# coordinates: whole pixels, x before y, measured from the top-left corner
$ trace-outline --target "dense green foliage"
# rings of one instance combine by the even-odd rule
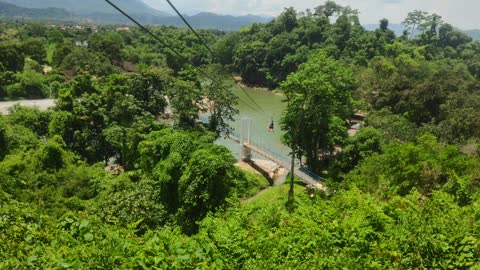
[[[326,158],[326,153],[333,155],[335,145],[342,144],[347,136],[347,130],[341,120],[351,115],[351,93],[353,78],[349,70],[333,59],[326,56],[325,52],[321,51],[313,56],[305,63],[301,65],[298,72],[290,75],[281,86],[285,93],[288,102],[287,111],[283,119],[282,125],[286,132],[285,137],[288,145],[294,144],[294,150],[307,157],[307,165],[315,170],[319,168],[318,162]]]
[[[300,14],[290,7],[269,24],[255,24],[236,33],[199,32],[217,53],[213,58],[196,38],[185,30],[163,27],[152,28],[195,64],[214,74],[222,75],[220,63],[234,69],[246,83],[281,88],[288,103],[282,122],[286,142],[298,157],[305,157],[309,168],[329,179],[327,191],[313,191],[296,184],[295,204],[286,207],[288,185],[271,188],[253,196],[267,185],[265,179],[237,168],[232,154],[225,148],[213,144],[216,137],[231,130],[228,124],[236,112],[234,95],[183,62],[174,54],[138,30],[114,31],[112,26],[98,29],[59,29],[36,24],[6,25],[0,32],[0,98],[7,99],[53,96],[57,98],[56,106],[46,111],[14,106],[8,116],[0,116],[0,268],[140,269],[145,268],[186,269],[480,269],[480,138],[479,113],[480,45],[442,21],[438,15],[414,10],[403,23],[413,31],[397,38],[388,28],[388,19],[381,20],[378,31],[367,31],[360,26],[356,10],[328,1],[312,10]],[[209,125],[198,123],[198,115],[210,102],[214,102]],[[349,136],[347,129],[356,122],[361,130]],[[364,120],[353,115],[360,110],[369,115]],[[53,71],[45,71],[44,64],[52,67]]]

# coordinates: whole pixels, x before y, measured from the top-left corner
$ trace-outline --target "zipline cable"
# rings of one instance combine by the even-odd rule
[[[185,18],[174,5],[170,0],[166,0],[168,3],[181,19],[193,33],[199,40],[204,47],[210,52],[214,59],[218,59],[217,55],[214,53],[212,49],[208,46],[204,40],[198,33]],[[257,104],[257,103],[248,93],[244,87],[237,83],[236,79],[233,76],[230,70],[228,70],[225,66],[221,65],[227,72],[227,73],[236,84],[259,109],[264,113],[266,112]]]
[[[196,66],[189,60],[183,56],[177,51],[159,37],[136,20],[116,5],[109,0],[104,0],[124,16],[134,23],[135,24],[161,44],[172,51],[172,52],[182,60],[188,64],[189,64],[194,68],[213,82],[224,89],[228,91],[230,89],[228,89],[215,79],[209,74]],[[258,112],[258,110],[254,108],[250,105],[241,99],[239,97],[239,100],[256,112]]]

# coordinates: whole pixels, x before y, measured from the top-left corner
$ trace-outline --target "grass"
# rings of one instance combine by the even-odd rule
[[[56,45],[54,44],[49,44],[47,48],[47,57],[46,59],[48,64],[51,65],[53,61],[53,55],[55,51],[56,47]]]
[[[289,187],[289,183],[276,187],[269,188],[261,192],[254,197],[244,203],[241,208],[243,213],[247,213],[246,216],[249,225],[253,228],[260,227],[264,227],[266,223],[283,215],[289,215],[289,211],[287,208],[288,195]],[[296,204],[304,200],[307,195],[305,191],[306,189],[302,184],[296,183],[294,187],[294,192],[296,200]],[[298,200],[299,198],[303,199]]]
[[[257,195],[246,203],[245,203],[244,207],[259,208],[269,204],[272,205],[283,205],[288,201],[289,182],[282,185],[277,187],[272,187]],[[301,182],[295,181],[294,192],[295,196],[306,196],[305,193],[306,189]]]
[[[269,183],[268,180],[263,177],[264,176],[259,175],[249,172],[244,172],[253,184],[248,192],[249,197],[253,196],[259,192],[260,191],[265,189],[269,187]]]

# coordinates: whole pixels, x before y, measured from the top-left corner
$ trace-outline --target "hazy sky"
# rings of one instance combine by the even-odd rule
[[[386,17],[392,23],[399,23],[405,18],[407,13],[413,10],[418,9],[441,15],[445,21],[463,29],[480,28],[480,16],[478,16],[480,9],[480,0],[337,0],[336,2],[341,5],[348,5],[360,11],[360,17],[362,24],[378,23],[381,18]],[[293,6],[299,11],[303,11],[308,8],[312,9],[317,6],[323,4],[324,0],[171,0],[181,12],[189,14],[195,13],[201,11],[215,12],[221,14],[241,15],[252,14],[276,16],[286,7]],[[172,12],[165,0],[143,0],[148,4],[158,9],[172,13]]]

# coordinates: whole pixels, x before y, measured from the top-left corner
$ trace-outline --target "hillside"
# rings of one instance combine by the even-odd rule
[[[42,9],[34,8],[28,8],[20,7],[8,3],[0,2],[0,16],[9,17],[18,17],[36,19],[48,19],[52,18],[59,19],[72,19],[72,13],[66,11],[66,10],[58,8],[46,8]]]
[[[117,12],[113,8],[108,5],[105,1],[91,0],[75,1],[77,0],[44,0],[40,1],[34,0],[2,0],[2,1],[22,7],[33,8],[49,8],[51,7],[64,9],[70,12],[77,14],[87,15],[95,11],[95,12],[112,14]],[[170,14],[153,9],[140,0],[116,0],[115,3],[122,8],[129,10],[132,14],[146,14],[158,16],[171,16]]]
[[[49,19],[62,20],[91,21],[98,24],[132,24],[129,20],[108,5],[103,1],[89,0],[83,1],[78,5],[74,4],[72,0],[67,0],[63,1],[57,0],[36,1],[28,0],[0,0],[0,16],[11,17],[18,17],[34,19]],[[251,15],[237,17],[204,12],[191,16],[186,17],[193,26],[198,29],[217,29],[227,31],[234,31],[257,22],[263,23],[271,20],[271,18]],[[176,16],[173,16],[165,12],[159,11],[149,7],[141,1],[137,0],[133,1],[121,0],[116,2],[119,6],[141,22],[145,24],[156,25],[166,25],[180,27],[185,27],[184,23]]]
[[[198,14],[191,16],[186,17],[189,22],[196,28],[201,29],[219,29],[231,31],[240,29],[242,27],[251,25],[256,22],[261,23],[269,22],[272,18],[250,15],[244,16],[240,16],[220,15],[212,13],[203,12]],[[183,27],[185,26],[179,18],[175,17],[171,17],[167,18],[160,18],[158,22],[160,24],[171,25],[179,27]]]

